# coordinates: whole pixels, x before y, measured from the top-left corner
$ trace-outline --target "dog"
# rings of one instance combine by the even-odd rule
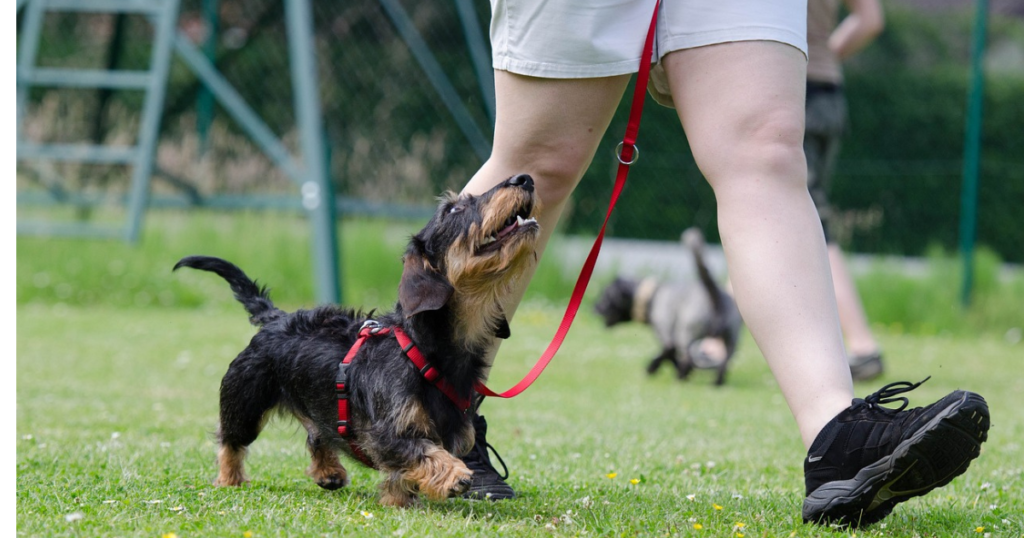
[[[393,311],[377,315],[331,305],[288,313],[273,306],[268,292],[232,263],[213,257],[189,256],[174,265],[212,272],[224,278],[259,330],[229,366],[221,386],[216,486],[238,486],[248,481],[243,464],[248,446],[255,441],[272,410],[292,414],[305,429],[312,462],[307,472],[319,487],[334,491],[349,484],[348,472],[338,459],[339,450],[379,470],[383,476],[379,501],[382,505],[404,507],[420,504],[420,495],[435,502],[467,492],[473,474],[458,457],[472,449],[475,435],[467,406],[485,367],[486,350],[510,331],[501,304],[536,261],[539,226],[533,216],[539,205],[531,176],[523,174],[511,177],[480,196],[446,193],[426,226],[411,238],[405,251],[397,301]],[[400,333],[412,341],[398,343]],[[421,368],[416,359],[429,363]]]
[[[688,228],[681,236],[682,243],[692,252],[700,285],[663,283],[654,278],[639,280],[619,276],[604,290],[595,304],[595,310],[603,319],[607,328],[630,320],[651,325],[661,345],[660,353],[647,366],[648,374],[654,374],[665,361],[675,365],[678,379],[686,379],[694,368],[712,368],[717,370],[715,384],[721,387],[725,382],[727,366],[735,351],[743,323],[734,299],[716,283],[704,261],[704,240],[699,228]],[[724,357],[713,357],[700,349],[705,340],[709,342],[720,341],[724,350]]]

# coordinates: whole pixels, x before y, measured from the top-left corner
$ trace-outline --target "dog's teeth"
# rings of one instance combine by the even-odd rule
[[[523,225],[526,221],[521,216],[517,215],[516,217],[518,226],[519,225]]]
[[[496,238],[492,236],[488,236],[482,241],[481,242],[481,246],[484,246],[492,243],[496,241]]]

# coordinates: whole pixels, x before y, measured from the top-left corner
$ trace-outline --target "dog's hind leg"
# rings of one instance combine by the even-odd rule
[[[261,372],[259,366],[251,357],[247,360],[244,352],[230,366],[221,383],[220,404],[220,425],[218,431],[220,446],[218,454],[218,475],[214,482],[215,486],[239,486],[247,481],[244,469],[244,461],[248,446],[258,437],[268,416],[268,412],[277,404],[279,391],[265,372]]]
[[[349,484],[346,470],[339,460],[336,449],[321,433],[314,422],[303,417],[300,421],[307,431],[307,446],[311,455],[311,464],[307,472],[317,485],[328,490],[336,490]]]

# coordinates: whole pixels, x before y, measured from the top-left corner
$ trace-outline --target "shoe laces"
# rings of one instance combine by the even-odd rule
[[[500,455],[493,446],[489,443],[479,435],[471,452],[477,457],[463,459],[470,469],[475,471],[478,470],[489,471],[499,476],[502,480],[506,480],[509,475],[507,467]],[[494,455],[503,468],[503,474],[499,474],[491,462],[489,452],[494,454]]]
[[[896,397],[900,394],[912,391],[930,379],[930,375],[920,382],[914,383],[904,381],[891,383],[864,398],[864,402],[870,407],[877,407],[883,404],[888,404],[900,401],[903,405],[892,411],[903,411],[909,404],[909,399],[905,397]]]

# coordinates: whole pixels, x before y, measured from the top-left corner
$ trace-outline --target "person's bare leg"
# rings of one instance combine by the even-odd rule
[[[871,330],[858,292],[845,263],[844,255],[838,245],[828,244],[828,252],[838,308],[838,313],[847,348],[852,356],[870,355],[879,352],[879,347]]]
[[[719,226],[734,291],[743,318],[769,365],[798,424],[804,444],[809,447],[823,426],[851,403],[853,395],[851,376],[845,355],[823,232],[806,184],[807,166],[802,150],[806,59],[798,49],[772,41],[752,41],[728,43],[673,52],[663,59],[671,84],[673,97],[696,161],[714,190],[718,204]]]
[[[591,79],[544,79],[518,75],[504,71],[495,71],[496,107],[495,133],[492,154],[464,188],[464,192],[479,194],[514,174],[527,173],[533,177],[540,202],[540,213],[536,216],[541,228],[541,235],[538,244],[538,257],[542,255],[570,196],[592,160],[601,139],[609,124],[629,80],[629,75]],[[533,273],[524,280],[512,301],[504,305],[506,316],[511,320]]]

